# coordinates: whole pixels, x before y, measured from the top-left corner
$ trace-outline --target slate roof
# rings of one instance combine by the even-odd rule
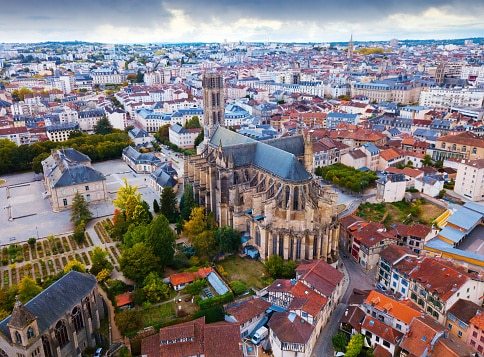
[[[29,301],[24,306],[35,316],[37,316],[38,327],[40,332],[46,331],[51,326],[55,324],[60,319],[65,317],[66,312],[71,311],[76,305],[80,304],[81,300],[85,297],[95,288],[97,281],[93,275],[72,271],[70,272]],[[8,338],[10,333],[7,325],[10,321],[12,314],[0,322],[0,332]]]
[[[127,156],[130,160],[137,164],[143,164],[152,165],[156,166],[161,164],[161,160],[153,154],[151,153],[141,153],[137,151],[133,147],[129,146],[123,149],[123,154]]]
[[[86,155],[72,148],[68,148],[64,149],[58,149],[59,154],[63,154],[65,158],[71,161],[78,162],[78,163],[85,162],[91,162],[91,159]]]
[[[179,175],[176,170],[171,166],[167,163],[164,163],[153,172],[149,175],[159,186],[164,187],[175,187],[179,181],[174,177]]]
[[[221,144],[226,157],[233,155],[235,167],[254,165],[286,181],[297,182],[304,182],[310,180],[311,176],[293,153],[279,149],[276,145],[286,148],[286,142],[279,143],[272,141],[271,144],[256,141],[222,127],[218,127],[214,133],[210,141],[210,145],[217,147]],[[292,142],[297,141],[293,139]]]

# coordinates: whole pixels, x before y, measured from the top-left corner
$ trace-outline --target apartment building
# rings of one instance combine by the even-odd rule
[[[467,160],[462,160],[458,165],[457,173],[455,183],[454,192],[467,198],[473,201],[480,201],[484,200],[484,157],[483,159]]]

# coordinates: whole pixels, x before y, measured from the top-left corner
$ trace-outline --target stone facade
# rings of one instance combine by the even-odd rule
[[[221,127],[218,127],[201,153],[185,160],[186,179],[193,187],[195,199],[209,211],[213,211],[218,225],[228,225],[250,237],[248,242],[259,250],[261,259],[266,259],[273,255],[278,255],[284,258],[299,261],[303,259],[322,259],[333,263],[338,257],[338,247],[339,225],[337,221],[337,194],[333,193],[330,186],[323,186],[312,177],[312,145],[309,138],[299,135],[259,142]]]
[[[94,330],[100,328],[100,319],[104,318],[104,313],[102,301],[97,291],[97,282],[94,276],[72,271],[24,305],[18,299],[10,316],[0,322],[0,356],[32,357],[51,357],[80,356],[85,349],[96,345]]]

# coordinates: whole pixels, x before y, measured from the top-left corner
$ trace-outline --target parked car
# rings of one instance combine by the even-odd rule
[[[387,289],[386,288],[383,284],[379,283],[377,283],[376,286],[376,288],[382,291],[382,292],[386,292]]]
[[[99,349],[96,349],[94,356],[95,357],[101,357],[103,352],[103,349],[101,348],[97,348]]]

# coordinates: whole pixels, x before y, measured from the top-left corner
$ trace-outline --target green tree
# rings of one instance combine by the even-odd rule
[[[180,200],[180,211],[181,219],[184,220],[188,220],[192,211],[193,208],[197,207],[197,205],[194,198],[193,189],[190,183],[186,183],[185,186],[184,192]]]
[[[347,335],[343,332],[341,332],[336,334],[336,335],[332,337],[332,341],[333,347],[336,352],[344,352],[346,351],[346,347],[349,341]]]
[[[90,269],[90,273],[96,276],[104,269],[108,270],[110,273],[113,269],[113,266],[109,260],[108,258],[109,254],[107,251],[102,248],[98,246],[95,246],[92,251],[92,255],[91,258],[92,264]]]
[[[160,141],[166,140],[167,142],[169,139],[169,130],[170,126],[169,124],[165,124],[158,129],[157,134],[158,137]]]
[[[74,223],[77,227],[79,224],[79,222],[84,221],[84,222],[88,221],[92,218],[92,214],[89,210],[87,203],[83,195],[78,192],[76,192],[73,198],[71,209],[70,217],[70,221]]]
[[[142,282],[149,273],[158,269],[160,259],[154,255],[152,248],[148,245],[144,243],[137,243],[131,248],[125,249],[122,254],[120,260],[120,266],[123,273],[126,277],[137,282]]]
[[[296,274],[296,270],[297,266],[296,262],[290,260],[285,263],[284,264],[282,270],[282,277],[287,279],[291,279],[295,278]]]
[[[201,143],[203,142],[204,138],[204,131],[202,130],[199,135],[195,138],[194,142],[194,146],[196,147]]]
[[[172,187],[167,186],[163,188],[161,195],[160,202],[160,213],[166,217],[170,223],[174,223],[178,220],[179,214],[177,204],[176,194]]]
[[[142,317],[139,310],[128,310],[126,309],[115,315],[115,322],[122,335],[130,335],[136,333],[142,326]]]
[[[145,294],[147,300],[151,303],[157,303],[167,299],[169,295],[169,289],[167,284],[163,283],[163,279],[155,272],[150,272],[143,282],[143,291]]]
[[[265,261],[264,266],[266,272],[270,274],[273,278],[278,278],[282,276],[282,274],[284,263],[282,257],[281,257],[277,255],[272,255]]]
[[[356,335],[352,336],[346,347],[346,350],[345,357],[356,357],[359,355],[363,348],[365,335],[359,334]]]
[[[432,164],[432,160],[430,155],[425,155],[423,159],[422,160],[422,165],[427,166],[431,166]]]
[[[103,115],[94,126],[94,133],[104,135],[113,133],[113,127],[106,115]]]
[[[241,236],[239,232],[235,231],[232,227],[228,226],[224,226],[216,229],[214,239],[218,246],[222,252],[231,254],[237,252],[241,244]]]
[[[32,168],[35,173],[40,173],[43,171],[42,162],[44,160],[48,157],[51,156],[47,153],[41,153],[32,159]]]
[[[72,270],[84,273],[86,272],[86,266],[81,262],[77,260],[71,260],[65,265],[63,270],[65,274]]]
[[[193,116],[191,119],[186,122],[184,128],[187,129],[194,129],[201,128],[200,122],[198,116]]]
[[[152,248],[154,255],[159,258],[159,265],[163,268],[172,262],[175,252],[176,237],[175,233],[171,228],[167,219],[162,215],[158,215],[148,226],[146,230],[146,237],[145,241],[148,246]]]
[[[139,68],[136,75],[136,82],[139,83],[143,83],[144,81],[144,75]]]
[[[134,244],[145,241],[146,233],[147,227],[148,229],[148,225],[144,224],[137,225],[133,224],[131,224],[124,235],[123,234],[123,239],[124,247],[127,248],[131,248]]]
[[[229,284],[231,288],[235,295],[239,295],[246,292],[248,290],[248,286],[244,282],[238,281],[231,281]]]
[[[22,303],[25,303],[37,295],[43,290],[32,278],[28,276],[24,276],[20,282],[18,286],[18,292],[19,298]]]
[[[86,225],[85,221],[81,220],[75,225],[73,236],[74,240],[79,243],[84,241],[85,237],[85,229]]]
[[[160,211],[160,207],[157,199],[154,199],[153,202],[153,210],[155,213],[159,213]]]

